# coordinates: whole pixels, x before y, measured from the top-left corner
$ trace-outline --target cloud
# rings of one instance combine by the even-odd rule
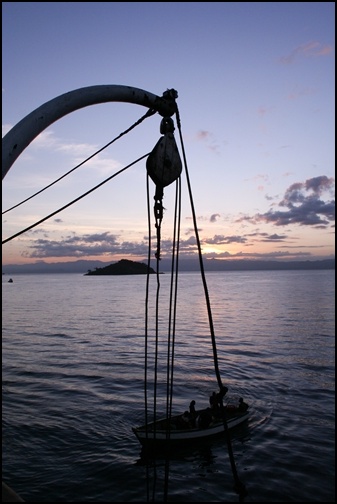
[[[316,90],[313,88],[304,88],[302,89],[297,89],[289,93],[287,97],[289,100],[293,100],[303,96],[306,96],[315,94]]]
[[[217,221],[217,220],[220,216],[220,214],[216,213],[217,214],[212,214],[210,218],[210,222],[212,223]]]
[[[317,177],[309,179],[305,182],[305,186],[306,190],[311,190],[315,193],[319,195],[320,195],[325,191],[330,190],[334,188],[334,182],[335,182],[333,178],[329,178],[325,176],[319,176],[321,177]]]
[[[255,224],[260,222],[273,224],[277,226],[287,226],[291,224],[307,225],[326,229],[335,218],[335,200],[327,200],[327,196],[332,197],[334,190],[334,179],[326,176],[319,176],[302,181],[290,185],[278,203],[279,210],[275,206],[264,214],[258,213],[254,215],[241,217],[237,222],[246,221]],[[28,249],[23,253],[23,257],[37,259],[68,257],[74,258],[99,257],[105,259],[115,255],[146,257],[148,253],[148,240],[146,236],[139,241],[123,241],[119,235],[108,232],[79,235],[75,233],[64,236],[59,240],[50,239],[47,233],[41,228],[37,231],[33,231],[31,236],[40,233],[40,237],[31,242]],[[268,233],[257,230],[252,233],[227,235],[219,234],[202,240],[202,244],[206,246],[220,246],[235,244],[241,244],[246,248],[251,246],[254,242],[273,243],[283,243],[287,245],[297,239],[284,233]],[[196,240],[193,229],[189,229],[185,239],[180,240],[179,247],[182,257],[194,257],[197,250]],[[161,258],[170,257],[172,250],[172,239],[162,239],[160,246]],[[221,214],[212,214],[208,220],[214,223]],[[152,248],[156,249],[156,236],[152,237]],[[61,222],[61,218],[54,221]]]
[[[76,166],[84,164],[86,168],[90,170],[94,167],[96,172],[104,176],[111,173],[111,170],[116,170],[121,168],[121,164],[112,158],[107,157],[103,157],[103,152],[104,148],[91,143],[79,143],[69,142],[58,137],[54,134],[53,130],[45,130],[38,135],[31,144],[32,148],[36,150],[49,150],[52,152],[59,152],[65,155],[68,160],[67,162]],[[9,125],[3,125],[3,135],[5,130],[5,132]],[[102,152],[97,152],[101,150]]]
[[[253,242],[274,243],[280,243],[289,241],[289,236],[285,234],[280,235],[276,233],[271,234],[264,232],[256,232],[247,234],[239,235],[232,235],[228,236],[222,235],[214,235],[213,238],[207,238],[202,240],[203,245],[222,245],[239,244],[243,244],[246,246],[251,246]],[[221,254],[221,252],[218,253]]]
[[[258,115],[263,118],[266,114],[270,112],[271,109],[267,109],[269,108],[263,106],[259,106],[258,111]]]
[[[227,251],[216,254],[212,253],[208,253],[204,254],[205,259],[261,259],[265,260],[290,259],[308,259],[312,258],[312,253],[305,251],[306,252],[299,251],[295,252],[285,251],[275,251],[267,253],[249,252],[244,252],[230,253]]]
[[[208,149],[214,151],[214,152],[218,152],[219,148],[219,146],[214,138],[214,136],[211,132],[204,130],[199,130],[196,135],[198,141],[201,141],[206,143]]]
[[[23,256],[33,258],[62,257],[73,257],[80,258],[88,256],[104,256],[109,254],[120,253],[129,254],[142,252],[143,254],[147,252],[147,243],[118,242],[118,236],[106,232],[97,234],[74,235],[68,236],[58,241],[46,239],[39,239],[34,241],[29,247],[30,252],[26,252]]]
[[[295,62],[298,58],[303,57],[318,57],[325,56],[331,53],[333,49],[331,45],[324,45],[317,41],[311,41],[297,47],[291,51],[288,55],[280,58],[280,62],[283,64],[291,64]]]
[[[271,223],[277,226],[284,226],[292,224],[297,224],[303,226],[317,226],[325,228],[331,223],[335,221],[335,200],[330,200],[326,201],[320,198],[325,193],[332,197],[334,186],[334,179],[323,176],[319,176],[307,180],[303,183],[294,183],[287,189],[283,198],[278,204],[279,207],[287,209],[285,210],[270,210],[263,214],[258,213],[253,216],[245,216],[237,220],[237,222],[248,221],[255,223],[262,222]]]
[[[23,252],[22,256],[26,258],[42,259],[49,258],[71,257],[73,258],[100,257],[104,258],[108,256],[118,255],[147,257],[148,253],[148,240],[138,242],[126,241],[120,240],[118,235],[112,234],[108,232],[99,233],[79,235],[77,234],[69,235],[59,240],[53,240],[46,237],[35,240],[28,247],[28,251]],[[180,251],[186,255],[195,255],[196,249],[196,240],[195,236],[190,236],[185,240],[181,240],[179,246]],[[162,239],[160,246],[161,254],[170,256],[172,252],[172,241]],[[153,237],[153,246],[156,247],[156,237]]]
[[[251,178],[246,178],[245,181],[249,181],[252,180],[254,182],[258,182],[262,180],[262,181],[267,183],[269,180],[269,176],[270,175],[261,173],[262,174],[258,174]]]
[[[244,243],[246,242],[246,238],[242,236],[235,236],[237,235],[230,236],[218,235],[214,235],[214,237],[203,240],[203,243],[210,245],[215,245],[237,243]]]
[[[261,241],[268,242],[282,242],[287,239],[287,235],[279,235],[275,233],[273,234],[268,236]]]
[[[197,139],[200,140],[207,140],[211,137],[211,133],[207,131],[203,130],[199,130],[197,133]]]

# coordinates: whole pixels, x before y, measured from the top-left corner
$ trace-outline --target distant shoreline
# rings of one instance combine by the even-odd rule
[[[205,272],[222,271],[265,271],[272,270],[276,271],[297,270],[335,270],[335,259],[299,261],[268,261],[260,260],[256,261],[250,260],[222,260],[212,259],[212,260],[203,260]],[[53,274],[60,273],[79,273],[84,274],[90,270],[97,268],[102,268],[108,266],[111,262],[92,261],[80,260],[79,261],[60,263],[47,263],[42,261],[37,263],[24,265],[2,265],[2,275],[27,274],[44,274],[49,273]],[[183,260],[179,260],[179,270],[182,272],[188,272],[199,271],[199,262],[196,260],[191,261]],[[162,260],[159,265],[160,267],[160,272],[169,272],[171,267],[170,260]]]

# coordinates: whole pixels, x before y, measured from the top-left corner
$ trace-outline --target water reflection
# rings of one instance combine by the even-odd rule
[[[232,438],[234,445],[234,467],[230,463],[225,436],[221,436],[212,441],[202,441],[194,445],[175,447],[165,451],[161,450],[151,451],[142,448],[139,459],[137,460],[136,465],[145,467],[145,485],[148,501],[195,502],[195,495],[199,493],[204,498],[200,500],[213,501],[218,500],[217,490],[219,486],[219,478],[222,483],[223,489],[232,494],[232,501],[244,502],[245,492],[245,485],[241,482],[235,467],[235,453],[242,450],[237,447],[245,445],[249,439],[249,428],[247,424],[237,429]],[[191,484],[195,486],[191,490]]]

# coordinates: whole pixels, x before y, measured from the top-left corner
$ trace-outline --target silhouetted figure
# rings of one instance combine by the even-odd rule
[[[198,421],[198,427],[201,428],[206,428],[209,426],[213,419],[212,415],[211,410],[212,409],[208,408],[207,409],[199,414]]]
[[[243,412],[245,412],[248,408],[248,404],[244,402],[242,397],[240,397],[239,400],[239,410]]]
[[[189,409],[191,416],[194,417],[196,416],[195,404],[196,404],[194,400],[192,400],[190,404]]]
[[[189,407],[190,416],[191,424],[194,428],[195,427],[195,423],[197,415],[195,408],[195,404],[196,404],[194,400],[192,400]]]
[[[180,416],[179,421],[179,426],[184,429],[186,429],[192,426],[190,413],[187,411],[186,411]]]
[[[224,406],[223,403],[223,399],[226,394],[228,391],[228,387],[224,386],[223,385],[220,389],[220,390],[216,396],[216,399],[218,407],[222,410]]]
[[[210,406],[212,410],[216,410],[218,407],[218,400],[216,392],[213,392],[209,399]]]

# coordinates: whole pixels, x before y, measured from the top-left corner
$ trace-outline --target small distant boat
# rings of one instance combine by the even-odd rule
[[[8,281],[8,283],[13,283],[13,279],[11,277]]]
[[[143,447],[160,446],[167,444],[178,443],[194,442],[211,438],[218,435],[225,433],[227,429],[231,429],[245,422],[249,418],[248,405],[243,402],[243,407],[240,405],[226,405],[222,411],[214,412],[209,408],[197,411],[195,420],[191,423],[188,419],[184,419],[186,412],[182,414],[173,416],[169,420],[164,418],[140,427],[134,427],[132,430]]]

